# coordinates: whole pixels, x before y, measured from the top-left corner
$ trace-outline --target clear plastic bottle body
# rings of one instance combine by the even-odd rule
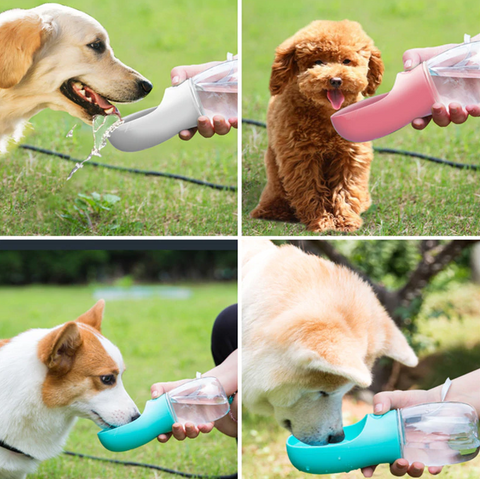
[[[235,59],[229,61],[223,62],[195,76],[192,80],[196,94],[204,114],[211,119],[216,115],[221,115],[227,119],[237,117],[238,79],[238,61]]]
[[[408,460],[410,464],[417,461],[429,466],[440,466],[464,462],[473,459],[479,453],[480,441],[478,435],[478,417],[476,411],[468,404],[453,402],[442,402],[417,405],[399,410],[399,427],[402,434],[402,457]]]
[[[183,424],[188,422],[197,425],[216,421],[227,414],[230,408],[228,399],[223,388],[217,379],[213,377],[204,377],[186,383],[167,393],[168,399],[176,417],[176,422]]]
[[[474,42],[470,43],[465,43],[450,49],[432,58],[425,63],[438,93],[440,102],[447,106],[452,102],[460,103],[464,107],[468,105],[476,104],[480,103],[480,42]]]

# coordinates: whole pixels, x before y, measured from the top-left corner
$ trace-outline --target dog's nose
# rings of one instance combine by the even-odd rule
[[[335,88],[339,88],[342,84],[342,79],[338,77],[335,77],[330,79],[330,84]]]
[[[130,422],[132,422],[139,418],[141,415],[139,413],[135,413],[135,414],[131,416],[131,418]]]
[[[153,84],[146,80],[143,80],[139,82],[140,84],[140,86],[147,95],[153,88]]]
[[[343,441],[345,437],[344,431],[342,429],[341,431],[334,434],[328,436],[328,443],[330,444],[339,443]]]

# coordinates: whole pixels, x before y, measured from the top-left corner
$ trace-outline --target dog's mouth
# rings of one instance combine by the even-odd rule
[[[91,117],[98,115],[106,116],[115,114],[121,119],[120,113],[116,106],[112,105],[106,98],[88,86],[75,79],[69,79],[62,84],[60,88],[61,93],[70,100],[78,105]]]
[[[104,429],[112,429],[116,427],[117,426],[112,425],[104,420],[96,411],[92,410],[91,411],[92,415],[93,413],[94,418],[94,422],[100,427]]]
[[[341,107],[345,99],[345,97],[343,93],[340,89],[336,88],[332,90],[327,90],[327,97],[330,102],[332,106],[335,110],[339,110]]]

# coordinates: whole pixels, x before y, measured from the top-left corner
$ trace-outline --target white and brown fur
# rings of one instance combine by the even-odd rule
[[[51,329],[33,329],[20,334],[12,339],[0,340],[0,440],[26,454],[15,453],[0,446],[0,479],[24,479],[28,473],[34,472],[42,461],[59,455],[78,416],[90,419],[101,427],[118,426],[131,422],[139,416],[139,411],[123,386],[122,377],[125,367],[120,351],[99,332],[105,303],[102,299],[91,309],[76,320]],[[114,384],[108,385],[103,383],[102,378],[114,376]]]

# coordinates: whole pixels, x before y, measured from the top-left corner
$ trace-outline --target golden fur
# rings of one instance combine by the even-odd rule
[[[328,92],[344,95],[341,107],[350,105],[375,92],[381,81],[384,68],[380,53],[358,23],[346,20],[340,22],[328,21],[315,21],[284,42],[277,48],[270,81],[271,98],[267,116],[269,145],[265,157],[267,183],[256,208],[250,214],[255,218],[304,223],[309,230],[319,232],[327,230],[356,231],[362,224],[361,213],[369,208],[371,201],[368,189],[370,166],[373,156],[372,143],[351,143],[338,135],[331,124],[330,117],[335,111],[333,104],[327,96]]]
[[[21,138],[25,124],[30,118],[45,108],[64,111],[91,125],[94,116],[107,114],[109,101],[124,103],[136,101],[144,97],[151,90],[151,84],[141,75],[115,58],[107,33],[97,21],[88,15],[72,8],[57,4],[44,4],[29,10],[15,9],[0,13],[0,153],[5,153],[10,137],[16,142]],[[91,94],[87,101],[77,94],[71,83],[88,88],[98,96]],[[95,50],[92,45],[101,45],[100,50]],[[103,98],[102,107],[98,102],[99,97]]]

